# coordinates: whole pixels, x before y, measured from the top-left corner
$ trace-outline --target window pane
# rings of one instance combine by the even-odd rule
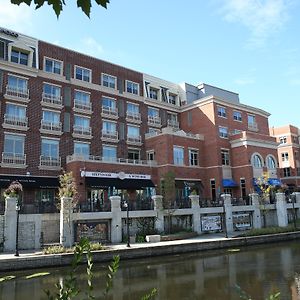
[[[117,151],[116,147],[103,146],[103,156],[105,159],[112,160],[116,160],[117,156]]]

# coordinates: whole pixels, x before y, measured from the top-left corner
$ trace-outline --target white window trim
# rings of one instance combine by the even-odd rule
[[[113,148],[117,148],[119,146],[115,145],[107,144],[102,144],[102,151],[104,146]]]
[[[78,140],[74,140],[73,142],[74,144],[77,143],[86,144],[91,145],[91,142],[82,141]]]
[[[233,120],[237,122],[240,122],[241,123],[243,118],[242,117],[242,112],[240,111],[234,110],[233,113]],[[241,120],[238,120],[234,118],[234,113],[240,113],[241,117]]]
[[[61,115],[61,111],[55,110],[54,109],[42,108],[42,112],[47,111],[59,114],[60,115]]]
[[[138,96],[140,96],[140,84],[136,82],[129,80],[125,80],[125,92],[131,94]],[[138,88],[138,93],[137,94],[131,93],[127,91],[127,84],[130,82],[136,84],[137,84]]]
[[[80,66],[81,65],[74,65],[74,79],[77,80],[85,82],[88,82],[82,79],[82,80],[76,78],[76,69],[77,67],[82,69],[85,70],[91,71],[90,72],[90,77],[88,83],[92,83],[92,70],[88,68]]]
[[[222,118],[227,119],[227,114],[226,107],[218,105],[217,106],[217,116]],[[225,113],[225,116],[221,115],[219,115],[219,108],[224,109]]]
[[[102,125],[103,123],[104,122],[115,123],[115,124],[119,123],[117,121],[108,119],[102,119]]]
[[[116,98],[114,98],[110,96],[102,95],[101,98],[101,102],[103,98],[111,99],[112,100],[116,101]]]
[[[269,154],[266,156],[266,165],[267,169],[271,170],[275,170],[277,169],[276,165],[277,167],[278,163],[275,157],[273,156],[275,155]],[[273,158],[273,159],[275,163],[275,168],[269,168],[268,163],[268,159],[269,157]]]
[[[87,94],[91,95],[91,92],[78,89],[74,89],[74,92],[81,92]],[[75,94],[76,93],[74,93],[74,94]]]
[[[7,101],[9,102],[4,103],[7,105],[8,104],[18,106],[26,108],[25,109],[26,112],[28,106],[25,104],[24,104],[13,102]]]
[[[32,67],[33,61],[33,56],[34,50],[23,43],[21,42],[10,42],[8,45],[8,61],[11,62],[11,55],[12,49],[15,49],[20,52],[26,53],[28,56],[27,67]]]
[[[23,79],[28,81],[29,79],[29,77],[25,77],[18,74],[15,74],[9,73],[6,75],[16,77],[22,79]]]
[[[259,169],[263,168],[265,164],[264,165],[264,160],[261,154],[257,152],[255,152],[251,155],[251,159],[250,160],[252,168]],[[255,155],[259,156],[261,160],[262,165],[263,166],[259,167],[254,166],[253,161]]]
[[[54,140],[60,142],[60,138],[51,137],[45,136],[41,136],[41,141],[42,143],[42,139]]]
[[[219,131],[218,129],[219,137],[224,139],[228,139],[229,137],[228,127],[223,126],[219,126]],[[220,129],[223,128],[227,130],[227,137],[223,136],[220,136]]]
[[[46,84],[53,86],[60,87],[58,88],[62,89],[62,86],[57,84],[55,84],[51,82],[45,82],[44,80],[43,85]]]
[[[105,87],[103,88],[108,88],[113,90],[117,90],[117,80],[118,80],[116,76],[106,73],[101,73],[101,86]],[[103,85],[103,75],[109,76],[115,78],[115,88],[107,87]]]
[[[47,73],[50,73],[55,75],[62,76],[63,74],[63,61],[56,59],[54,59],[50,57],[44,56],[43,59],[43,71]],[[62,63],[61,64],[61,73],[59,74],[52,72],[46,72],[46,59],[58,62]]]

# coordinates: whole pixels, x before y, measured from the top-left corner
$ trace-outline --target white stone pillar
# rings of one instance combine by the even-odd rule
[[[256,193],[254,193],[249,195],[252,201],[253,211],[253,228],[261,228],[262,226],[261,217],[260,206],[259,199],[259,195]]]
[[[281,227],[285,227],[288,225],[287,206],[287,205],[284,193],[276,193],[276,209],[278,222],[278,226]]]
[[[151,197],[154,203],[154,211],[156,212],[157,218],[155,222],[155,229],[160,233],[164,232],[164,219],[163,202],[163,197],[160,195],[155,195]]]
[[[231,195],[229,194],[222,194],[221,196],[223,200],[223,202],[225,213],[225,217],[227,233],[233,233],[233,221],[232,210]]]
[[[189,197],[191,201],[191,205],[193,216],[192,214],[193,222],[193,230],[199,234],[201,233],[200,213],[199,196],[199,195],[190,195]]]
[[[13,197],[6,197],[5,200],[5,210],[4,217],[5,221],[4,226],[4,251],[15,251],[16,249],[16,234],[17,212],[16,210],[17,198]]]
[[[112,196],[110,197],[111,205],[112,218],[111,223],[111,242],[114,243],[121,243],[122,241],[122,223],[121,208],[120,203],[121,205],[121,197],[119,196]]]
[[[294,192],[296,199],[296,203],[299,203],[300,205],[300,192]]]
[[[72,247],[74,243],[74,225],[73,220],[74,222],[73,211],[73,198],[69,197],[62,197],[61,199],[60,220],[60,244],[64,246],[65,247]]]

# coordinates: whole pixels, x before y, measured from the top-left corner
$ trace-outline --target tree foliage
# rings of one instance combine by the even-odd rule
[[[50,5],[53,9],[58,18],[63,9],[66,4],[65,0],[11,0],[11,3],[14,4],[21,5],[19,4],[24,3],[30,6],[33,2],[35,6],[35,9],[38,9],[46,4]],[[77,2],[77,7],[82,9],[81,10],[90,18],[90,14],[92,5],[92,0],[76,0]],[[95,0],[96,4],[101,6],[105,8],[107,8],[107,4],[109,3],[109,0]]]

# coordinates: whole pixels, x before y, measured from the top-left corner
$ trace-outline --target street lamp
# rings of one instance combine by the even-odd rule
[[[16,224],[16,243],[15,256],[19,256],[19,247],[18,243],[19,237],[19,220],[20,204],[19,199],[17,199],[16,204],[16,211],[17,215]]]
[[[290,199],[292,201],[293,215],[293,219],[294,229],[296,229],[296,213],[295,206],[296,194],[294,193],[292,193]]]
[[[127,201],[125,201],[124,204],[124,206],[126,209],[127,214],[126,215],[127,233],[127,247],[130,247],[130,243],[129,228],[129,206]]]

